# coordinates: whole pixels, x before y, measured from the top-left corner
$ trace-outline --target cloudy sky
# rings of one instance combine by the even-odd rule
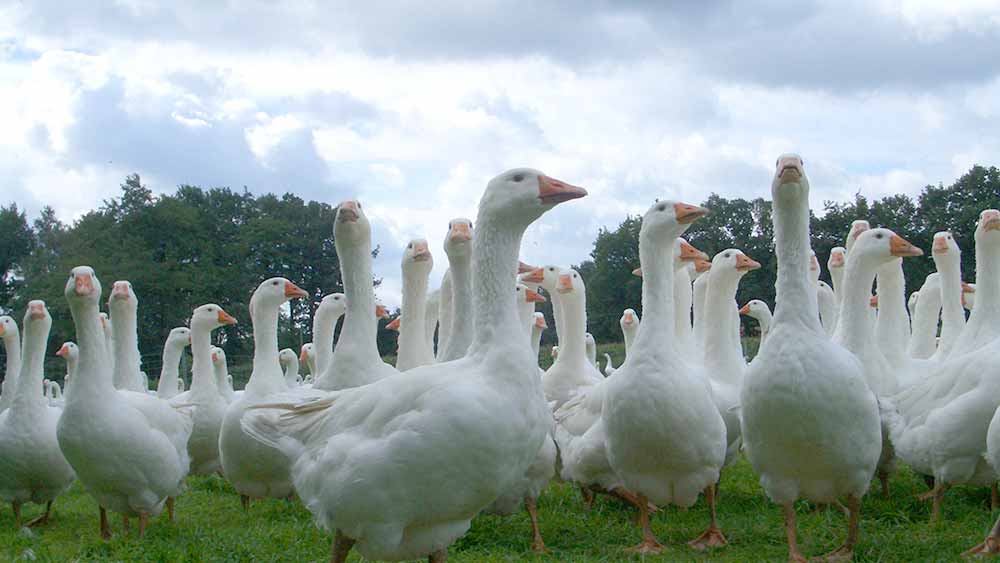
[[[524,255],[529,262],[570,264],[585,259],[599,227],[616,225],[626,214],[642,212],[656,196],[698,202],[713,191],[732,198],[765,195],[775,156],[790,149],[802,153],[812,181],[814,209],[825,200],[845,200],[858,190],[869,196],[918,191],[927,183],[950,183],[973,163],[998,164],[1000,152],[1000,0],[937,1],[933,0],[706,2],[497,1],[227,2],[120,0],[116,2],[11,2],[0,5],[0,196],[34,212],[49,203],[68,221],[116,194],[124,175],[137,171],[155,192],[171,192],[177,184],[247,187],[255,193],[290,191],[331,204],[353,196],[364,202],[383,250],[374,269],[387,280],[379,295],[390,305],[399,302],[399,251],[411,237],[428,237],[436,256],[435,281],[447,263],[440,245],[449,218],[475,215],[475,204],[487,180],[507,168],[528,165],[589,189],[591,196],[549,213],[526,237]]]

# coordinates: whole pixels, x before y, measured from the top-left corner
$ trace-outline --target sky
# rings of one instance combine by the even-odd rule
[[[399,259],[410,238],[428,238],[435,260],[434,287],[448,264],[441,244],[451,217],[475,217],[477,201],[489,179],[512,167],[529,166],[589,190],[589,197],[560,206],[537,222],[524,237],[523,259],[531,263],[569,265],[586,259],[600,227],[614,228],[628,214],[640,214],[658,197],[698,203],[712,192],[728,197],[767,197],[776,156],[789,150],[803,155],[812,186],[811,205],[850,200],[857,191],[874,198],[896,193],[917,194],[926,184],[951,183],[973,164],[1000,165],[1000,0],[949,2],[930,0],[706,2],[606,1],[508,1],[229,2],[120,0],[105,2],[2,2],[0,11],[0,202],[14,201],[33,216],[48,203],[68,222],[117,194],[125,175],[136,171],[156,194],[173,192],[177,185],[248,187],[253,193],[286,192],[333,204],[352,197],[363,201],[381,251],[374,270],[384,281],[378,295],[387,305],[398,305],[401,292]]]

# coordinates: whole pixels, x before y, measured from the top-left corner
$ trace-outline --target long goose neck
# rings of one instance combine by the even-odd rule
[[[531,331],[531,341],[533,354],[533,358],[538,359],[540,350],[540,342],[543,330],[544,329],[540,328],[533,324]]]
[[[460,358],[466,354],[473,339],[474,326],[473,321],[473,309],[472,302],[474,298],[473,290],[472,271],[468,257],[462,257],[452,262],[450,267],[453,296],[451,318],[451,328],[449,332],[449,338],[441,361],[448,361]]]
[[[559,355],[555,362],[586,360],[587,356],[585,335],[587,324],[586,301],[584,295],[574,295],[570,297],[563,296],[562,302],[563,324],[564,334],[559,337]]]
[[[77,400],[106,398],[115,390],[112,381],[112,373],[104,333],[99,315],[99,311],[96,303],[71,301],[70,308],[75,327],[78,351],[77,370],[72,382],[73,392],[67,395],[67,405]]]
[[[816,287],[809,279],[810,255],[809,207],[807,198],[796,198],[791,201],[782,201],[776,198],[774,205],[774,229],[776,244],[775,251],[779,265],[777,275],[774,323],[795,323],[818,333],[823,332],[817,313],[818,307]]]
[[[642,301],[643,315],[639,330],[632,347],[632,351],[639,350],[643,353],[652,352],[673,342],[675,331],[673,292],[674,275],[673,268],[673,239],[659,244],[640,233],[639,252],[643,274],[642,293]]]
[[[177,393],[177,381],[179,377],[179,369],[183,348],[168,341],[165,345],[162,355],[162,363],[159,381],[157,388],[158,395],[163,395],[172,396]]]
[[[837,305],[839,306],[842,300],[843,290],[843,280],[844,276],[843,267],[830,268],[829,270],[833,289]]]
[[[474,322],[475,336],[468,350],[468,356],[484,354],[492,350],[508,355],[515,350],[522,350],[527,358],[528,347],[517,345],[526,335],[518,321],[515,282],[521,240],[526,226],[513,227],[502,225],[501,220],[480,209],[477,219],[477,229],[472,240],[472,287],[473,309],[471,317]]]
[[[5,386],[12,394],[15,388],[15,384],[19,376],[22,363],[21,343],[19,333],[15,331],[9,331],[4,334],[3,339],[6,352]]]
[[[283,373],[278,358],[277,328],[279,315],[279,306],[269,305],[264,305],[258,302],[252,305],[254,309],[252,316],[254,347],[252,374],[247,384],[247,389],[260,389],[265,392],[279,390],[284,387]]]
[[[904,324],[908,326],[906,309],[905,284],[901,258],[896,258],[880,268],[877,273],[877,282],[879,305],[877,327],[878,331],[888,331],[892,332],[901,330]]]
[[[564,320],[562,296],[557,292],[553,290],[548,292],[552,303],[552,313],[556,330],[557,340],[561,342],[564,332]]]
[[[115,309],[112,319],[112,333],[115,344],[114,349],[115,356],[113,382],[117,389],[136,390],[136,380],[140,367],[140,359],[137,334],[137,313],[128,303],[120,303]]]
[[[373,284],[370,239],[365,238],[362,242],[350,245],[346,248],[339,243],[337,247],[341,262],[344,290],[347,301],[347,309],[336,348],[333,352],[332,360],[323,372],[324,378],[333,376],[333,368],[338,362],[337,357],[346,354],[372,361],[381,361],[377,347],[377,325]]]
[[[201,327],[192,327],[191,331],[192,351],[193,358],[192,363],[192,378],[191,391],[201,390],[218,392],[218,387],[215,379],[214,368],[211,358],[211,331]]]
[[[429,272],[404,272],[403,280],[404,290],[401,303],[403,315],[401,323],[399,338],[400,354],[404,347],[413,351],[407,353],[413,353],[421,350],[426,346],[425,329],[427,294]]]
[[[845,290],[834,339],[850,351],[856,354],[860,353],[871,343],[874,336],[870,308],[871,290],[876,274],[876,269],[849,255],[845,269]]]
[[[21,367],[17,384],[15,398],[15,403],[20,402],[33,405],[41,404],[40,400],[43,396],[43,365],[47,339],[49,330],[41,326],[26,326],[23,337]],[[36,325],[42,325],[39,321]]]
[[[624,350],[626,355],[628,354],[631,347],[635,339],[636,334],[638,329],[634,323],[633,325],[627,328],[623,329],[624,345]]]
[[[706,367],[730,367],[744,364],[741,351],[733,347],[730,335],[732,327],[731,315],[735,308],[735,298],[739,280],[738,276],[724,273],[721,271],[711,272],[706,295],[704,322],[706,327],[703,333],[704,359]],[[721,376],[736,375],[730,370],[722,370],[712,374]]]
[[[686,266],[674,271],[673,295],[675,307],[675,330],[677,335],[687,338],[692,338],[693,333],[692,326],[692,284],[689,271]]]
[[[976,299],[971,318],[983,318],[983,323],[987,319],[995,320],[1000,313],[1000,270],[1000,244],[976,244]]]
[[[959,260],[944,260],[939,268],[941,288],[942,312],[942,321],[941,336],[943,341],[953,342],[964,326],[966,320],[962,303],[961,270]]]

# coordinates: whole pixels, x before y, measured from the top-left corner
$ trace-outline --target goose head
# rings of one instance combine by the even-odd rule
[[[76,305],[91,304],[96,308],[102,292],[101,285],[93,269],[88,266],[78,266],[72,269],[64,289],[64,294],[71,306]]]
[[[557,359],[559,354],[559,346],[557,345],[553,345],[550,351],[550,355],[553,360]]]
[[[923,254],[921,250],[890,230],[883,228],[875,228],[863,232],[857,237],[854,247],[849,254],[848,259],[849,264],[856,262],[867,268],[875,269],[897,258],[919,256]]]
[[[230,315],[219,306],[215,304],[209,303],[195,308],[190,321],[190,325],[192,329],[198,328],[209,332],[225,325],[233,325],[237,324],[237,320]]]
[[[522,261],[519,261],[517,271],[518,275],[525,274],[529,273],[536,269],[536,267],[526,263]]]
[[[26,341],[31,334],[48,333],[51,327],[52,319],[43,300],[33,300],[28,303],[23,322]]]
[[[167,338],[166,345],[171,348],[182,349],[190,345],[191,343],[190,329],[186,327],[176,327],[170,331]]]
[[[879,304],[879,298],[877,293],[871,296],[869,300],[869,304],[871,308],[876,309],[878,308]]]
[[[522,284],[516,284],[515,288],[518,303],[543,303],[547,300],[543,296],[532,289]]]
[[[849,254],[860,235],[865,232],[871,229],[870,224],[867,220],[854,220],[852,223],[847,236],[845,244],[846,251]]]
[[[15,345],[19,346],[19,330],[16,323],[12,317],[4,315],[0,317],[0,337],[2,337],[7,346]]]
[[[596,341],[592,334],[587,331],[584,336],[585,345],[588,351],[592,349],[596,348]]]
[[[804,161],[799,155],[792,153],[787,153],[777,157],[775,174],[772,180],[772,199],[776,200],[792,202],[804,200],[808,200],[809,190],[809,183],[804,170]]]
[[[534,327],[540,330],[544,330],[548,328],[548,326],[543,312],[534,312]]]
[[[934,234],[932,246],[932,257],[938,271],[948,266],[956,266],[960,263],[961,255],[961,251],[952,234],[947,231],[942,231]]]
[[[480,202],[480,213],[487,211],[497,219],[513,226],[525,227],[540,217],[544,213],[561,203],[586,196],[588,192],[583,188],[566,183],[548,176],[537,170],[529,168],[517,168],[507,171],[490,180]]]
[[[568,300],[578,300],[584,298],[586,289],[582,278],[577,271],[571,268],[561,269],[555,285],[555,291],[560,295],[564,302]]]
[[[814,251],[810,249],[810,255],[809,270],[810,278],[813,283],[817,283],[819,280],[820,272],[820,268],[818,259]]]
[[[386,307],[380,302],[376,302],[374,312],[376,320],[389,318],[390,315]]]
[[[310,358],[314,354],[313,347],[313,343],[306,343],[301,346],[299,358],[300,362],[304,363],[308,363]]]
[[[547,265],[532,271],[528,276],[522,276],[522,281],[527,283],[538,284],[550,294],[556,290],[562,271],[560,267],[553,265]]]
[[[123,280],[119,280],[112,284],[111,292],[108,299],[108,307],[117,320],[117,314],[127,311],[134,311],[137,309],[138,301],[130,282]]]
[[[466,218],[457,218],[450,221],[444,243],[444,249],[450,261],[454,261],[464,259],[469,259],[471,255],[473,232],[472,221]]]
[[[335,239],[340,239],[353,245],[362,243],[366,240],[370,241],[371,233],[370,223],[364,211],[361,202],[354,199],[342,201],[337,207],[334,224],[334,233]]]
[[[831,249],[827,265],[830,272],[843,268],[846,262],[846,248],[838,246]]]
[[[342,293],[335,293],[329,294],[323,297],[317,309],[317,316],[322,309],[324,315],[329,313],[335,317],[339,317],[345,313],[347,305],[346,296]]]
[[[661,200],[653,204],[643,216],[640,232],[640,239],[647,239],[651,242],[678,237],[683,234],[692,223],[707,214],[710,210],[698,206],[666,200]],[[707,259],[707,255],[700,251],[688,252],[687,256],[691,261],[699,258]],[[676,242],[674,248],[675,256],[679,249]]]
[[[272,277],[260,283],[258,287],[254,292],[250,300],[250,308],[251,312],[257,307],[263,305],[277,307],[292,299],[308,297],[308,293],[289,280],[283,277]]]
[[[715,255],[712,261],[712,276],[716,276],[715,272],[719,272],[723,275],[730,275],[734,276],[738,279],[750,271],[756,270],[762,267],[760,263],[752,259],[739,249],[731,248],[722,251]]]
[[[639,318],[634,309],[628,308],[624,310],[620,320],[620,326],[624,332],[639,324]]]
[[[78,358],[79,352],[77,345],[74,342],[68,341],[63,343],[59,350],[56,353],[56,355],[63,358],[68,361]]]
[[[412,239],[408,244],[404,251],[401,262],[401,267],[404,272],[411,272],[418,275],[428,275],[433,268],[433,259],[426,239]]]
[[[213,346],[211,350],[211,359],[214,367],[219,368],[226,367],[226,354],[222,348]]]
[[[1000,211],[993,209],[988,209],[981,212],[975,233],[975,241],[978,249],[979,245],[986,247],[991,246],[995,247],[1000,240]]]
[[[394,319],[387,324],[386,323],[385,329],[393,331],[399,331],[401,323],[401,316]]]
[[[674,246],[674,266],[675,270],[692,265],[698,260],[708,260],[709,258],[707,254],[699,250],[682,238],[676,238]]]
[[[962,304],[964,308],[971,311],[974,307],[976,287],[977,284],[962,282]]]
[[[758,319],[769,314],[770,314],[770,309],[766,303],[758,299],[752,299],[745,304],[739,311],[740,314],[747,315]]]
[[[910,296],[907,303],[908,310],[912,313],[915,312],[918,303],[919,297],[919,291],[914,291]]]
[[[698,259],[694,261],[695,274],[700,275],[709,272],[712,266],[712,262],[707,259]]]
[[[292,349],[288,348],[281,349],[278,355],[279,363],[283,369],[287,369],[291,365],[298,366],[298,357]]]

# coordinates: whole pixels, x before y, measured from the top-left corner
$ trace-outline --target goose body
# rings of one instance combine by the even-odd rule
[[[769,306],[762,300],[754,299],[747,302],[740,310],[740,314],[746,315],[757,320],[759,324],[760,338],[761,345],[765,341],[768,336],[773,317]]]
[[[279,351],[279,364],[283,371],[283,377],[288,388],[298,387],[303,381],[299,371],[300,364],[298,355],[290,348],[286,348]]]

